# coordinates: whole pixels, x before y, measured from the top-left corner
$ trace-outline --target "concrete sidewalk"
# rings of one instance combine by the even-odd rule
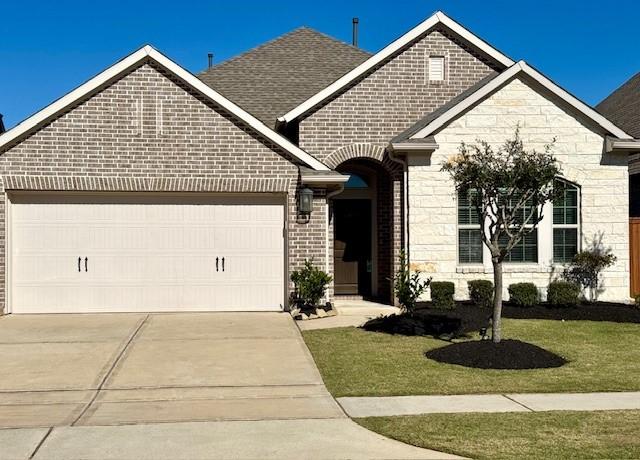
[[[380,416],[414,415],[434,413],[501,412],[577,411],[614,410],[621,410],[640,409],[640,392],[610,392],[608,393],[562,393],[459,395],[437,396],[360,397],[348,397],[338,398],[338,402],[349,416],[354,418]]]
[[[228,459],[234,458],[251,459],[428,459],[457,459],[461,457],[410,446],[366,430],[349,419],[339,419],[197,422],[110,426],[78,426],[56,427],[52,430],[42,429],[22,429],[0,430],[0,459],[69,460],[113,460],[122,459],[155,460]]]

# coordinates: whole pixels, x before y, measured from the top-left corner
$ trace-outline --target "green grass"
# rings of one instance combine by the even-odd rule
[[[504,336],[532,343],[562,356],[570,362],[561,368],[529,370],[483,370],[439,363],[425,358],[424,353],[428,350],[449,344],[432,338],[396,336],[353,328],[347,328],[307,331],[303,334],[328,388],[334,396],[364,396],[525,392],[579,392],[640,390],[640,324],[622,324],[605,322],[532,320],[504,319],[503,324]]]
[[[494,460],[509,459],[562,460],[569,459],[640,459],[640,410],[628,411],[514,413],[484,414],[437,414],[421,416],[383,417],[356,419],[358,423],[385,436],[418,446],[442,451],[476,459],[489,459]]]

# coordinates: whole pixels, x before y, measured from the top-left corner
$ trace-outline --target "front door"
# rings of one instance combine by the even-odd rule
[[[334,255],[335,295],[360,295],[364,297],[371,296],[372,265],[371,248],[372,243],[371,236],[371,200],[365,199],[334,200]]]

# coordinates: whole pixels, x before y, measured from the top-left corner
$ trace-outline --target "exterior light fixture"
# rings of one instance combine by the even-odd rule
[[[311,214],[313,205],[313,190],[306,187],[299,190],[298,199],[298,209],[300,213],[307,216]]]

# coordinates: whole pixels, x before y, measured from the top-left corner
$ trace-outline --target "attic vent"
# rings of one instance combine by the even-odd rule
[[[440,82],[444,81],[445,77],[445,60],[444,56],[429,56],[428,61],[428,82]]]

